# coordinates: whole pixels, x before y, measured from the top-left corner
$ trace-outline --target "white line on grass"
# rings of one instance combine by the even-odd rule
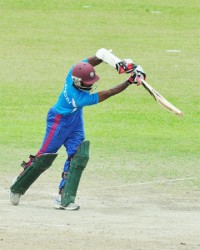
[[[181,53],[181,50],[173,49],[169,50],[166,50],[166,52],[171,53]]]
[[[166,183],[175,182],[186,181],[196,179],[200,177],[189,177],[187,178],[180,178],[174,179],[164,180],[152,181],[148,182],[144,182],[138,183],[128,184],[113,186],[107,186],[101,187],[101,189],[118,188],[132,186],[136,186],[147,185],[159,183]]]
[[[187,178],[183,178],[173,179],[165,180],[159,181],[161,180],[156,181],[148,182],[135,183],[136,187],[138,185],[145,185],[157,183],[163,183],[174,182],[185,181],[195,179],[198,177],[189,177]]]

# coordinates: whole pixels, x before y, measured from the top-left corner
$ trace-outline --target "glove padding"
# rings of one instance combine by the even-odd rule
[[[143,69],[140,65],[138,65],[133,72],[127,81],[130,83],[128,84],[135,84],[140,85],[142,80],[144,79],[144,80],[146,79],[146,75]]]
[[[119,74],[126,73],[130,73],[134,71],[136,69],[137,65],[135,65],[131,59],[123,59],[123,60],[117,63],[116,66],[117,71]]]

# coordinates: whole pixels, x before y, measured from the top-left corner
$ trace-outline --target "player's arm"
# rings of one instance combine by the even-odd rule
[[[132,72],[136,67],[136,66],[131,59],[124,59],[122,60],[115,56],[112,52],[112,50],[109,50],[102,48],[98,50],[94,56],[91,56],[87,59],[90,64],[94,67],[98,65],[103,62],[106,63],[117,70],[119,74],[121,74],[125,72],[128,73]]]
[[[112,53],[112,50],[108,50],[104,48],[102,48],[97,51],[95,56],[112,67],[116,69],[119,74],[126,73],[130,73],[134,71],[136,69],[137,65],[133,63],[132,59],[124,59],[122,60],[116,56]]]
[[[128,81],[126,81],[113,87],[111,89],[98,92],[99,100],[99,102],[101,102],[109,98],[110,97],[120,93],[126,89],[130,84]]]
[[[98,65],[103,62],[102,60],[95,56],[92,56],[88,58],[88,63],[89,63],[94,67]]]
[[[131,59],[124,59],[122,60],[120,59],[112,53],[112,50],[108,50],[104,48],[98,49],[95,55],[88,58],[88,61],[93,67],[98,65],[103,62],[106,63],[112,67],[116,69],[119,74],[126,72],[126,73],[130,73],[138,66],[136,65],[135,65]]]
[[[121,62],[121,60],[112,53],[111,54],[111,50],[107,50],[107,49],[102,48],[98,50],[95,55],[88,58],[88,61],[93,67],[98,65],[103,62],[107,63],[108,64],[112,67],[116,68],[117,67],[117,63]]]
[[[141,66],[138,66],[131,74],[131,75],[128,79],[128,80],[111,88],[111,89],[98,92],[99,100],[99,102],[101,102],[109,98],[110,97],[120,93],[126,89],[129,85],[134,84],[140,85],[142,80],[146,78],[146,75],[143,70]]]

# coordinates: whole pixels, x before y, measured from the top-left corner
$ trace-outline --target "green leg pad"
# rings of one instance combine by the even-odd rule
[[[42,173],[51,166],[53,162],[57,156],[57,154],[47,153],[48,154],[44,154],[38,157],[36,157],[35,161],[26,169],[22,175],[18,177],[17,181],[12,185],[10,189],[13,193],[17,193],[24,194],[26,191],[32,184],[40,175]]]
[[[64,188],[62,194],[61,201],[61,205],[65,207],[71,203],[74,203],[77,191],[81,176],[83,171],[86,166],[89,159],[89,141],[84,141],[80,146],[77,151],[74,155],[71,161],[69,170],[67,176]]]

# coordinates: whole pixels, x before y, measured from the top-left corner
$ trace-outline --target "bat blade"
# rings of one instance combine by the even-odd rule
[[[144,80],[142,80],[142,84],[143,86],[152,96],[160,105],[172,113],[178,116],[182,117],[183,115],[182,111],[180,110],[167,100],[157,91],[148,83]]]

